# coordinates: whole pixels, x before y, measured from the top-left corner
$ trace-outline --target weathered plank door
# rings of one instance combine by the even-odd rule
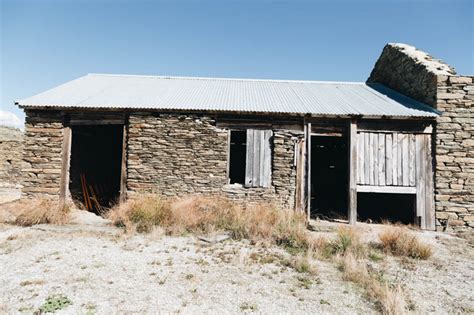
[[[423,229],[435,229],[433,172],[432,168],[431,135],[426,133],[379,132],[358,132],[357,137],[357,191],[364,192],[409,193],[416,194],[416,220]]]
[[[247,129],[247,137],[246,144],[247,148],[246,155],[246,164],[245,187],[270,187],[271,183],[271,151],[270,140],[273,134],[271,130]]]

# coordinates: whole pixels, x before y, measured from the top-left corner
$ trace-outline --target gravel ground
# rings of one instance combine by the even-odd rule
[[[25,311],[29,313],[38,309],[48,296],[62,294],[74,302],[60,313],[85,313],[89,310],[96,314],[161,312],[168,313],[233,313],[253,311],[267,313],[358,313],[363,314],[374,313],[373,306],[362,298],[362,294],[350,284],[341,280],[340,274],[334,266],[322,262],[318,264],[318,275],[301,274],[275,263],[260,264],[253,261],[249,256],[258,249],[244,242],[228,241],[212,245],[208,245],[192,237],[120,236],[111,228],[96,229],[65,227],[38,226],[31,228],[24,228],[2,225],[0,229],[0,264],[3,270],[0,276],[0,312],[13,313]],[[262,257],[277,253],[284,254],[278,248],[259,249]],[[308,289],[302,284],[310,281]]]
[[[33,313],[52,295],[65,295],[73,303],[57,313],[63,314],[164,313],[235,313],[246,312],[269,313],[293,313],[368,314],[377,312],[375,306],[364,298],[364,293],[355,285],[342,280],[341,274],[333,263],[317,260],[317,275],[302,274],[281,265],[280,260],[268,263],[255,262],[254,257],[263,258],[289,255],[278,248],[265,248],[231,240],[211,245],[192,237],[169,237],[158,234],[126,236],[120,230],[110,226],[104,220],[84,211],[79,211],[72,214],[72,224],[61,226],[40,225],[26,228],[0,223],[0,314]],[[422,240],[432,245],[435,254],[426,261],[388,256],[377,262],[369,262],[371,267],[392,283],[401,283],[413,313],[455,314],[474,313],[474,235],[472,231],[464,233],[462,238],[447,233],[412,231]],[[11,203],[1,203],[9,201],[16,195],[10,189],[2,195],[0,190],[0,222],[11,217]],[[365,242],[374,242],[383,225],[359,224]],[[311,228],[324,237],[331,237],[339,223],[313,222]]]

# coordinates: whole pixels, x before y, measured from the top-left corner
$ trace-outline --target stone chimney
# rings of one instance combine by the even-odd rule
[[[440,116],[436,120],[433,137],[435,197],[435,205],[437,224],[437,229],[441,230],[450,227],[458,229],[474,228],[474,77],[456,75],[456,71],[450,66],[411,46],[404,44],[386,44],[367,81],[381,83],[401,93],[431,106],[440,112]]]

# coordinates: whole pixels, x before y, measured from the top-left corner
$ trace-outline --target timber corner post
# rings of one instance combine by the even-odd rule
[[[348,196],[348,221],[350,225],[355,225],[357,220],[357,119],[352,119],[349,123],[348,141],[349,145],[348,156],[349,171],[348,178],[349,183]]]
[[[130,116],[126,115],[123,126],[122,142],[121,163],[120,187],[119,199],[119,203],[123,203],[126,201],[127,197],[127,153],[128,133],[129,117]]]
[[[59,200],[60,206],[64,207],[68,198],[69,184],[70,163],[71,153],[72,134],[72,130],[69,121],[69,115],[65,115],[63,121],[63,138],[62,145],[61,166],[60,189]]]

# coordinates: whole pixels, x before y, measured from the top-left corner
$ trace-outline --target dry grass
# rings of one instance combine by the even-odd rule
[[[250,206],[244,208],[227,199],[217,196],[193,196],[177,199],[171,199],[153,195],[146,195],[127,202],[112,209],[107,213],[107,217],[116,225],[124,227],[127,231],[150,232],[154,226],[160,226],[168,235],[182,235],[188,233],[204,234],[220,231],[230,231],[235,239],[246,238],[256,243],[276,244],[291,248],[307,249],[314,245],[313,240],[306,228],[304,216],[293,211],[282,209],[270,204],[262,204]]]
[[[358,258],[365,257],[367,254],[367,247],[361,240],[361,232],[359,229],[352,227],[338,227],[336,238],[330,242],[326,244],[326,253],[331,256],[334,255],[343,255],[350,254]]]
[[[351,253],[340,257],[340,264],[343,275],[343,279],[354,283],[363,288],[368,298],[375,302],[383,314],[391,315],[400,314],[405,314],[407,309],[407,305],[405,300],[403,291],[400,285],[396,285],[391,287],[386,283],[382,281],[370,273],[365,262],[366,261],[356,259]]]
[[[428,259],[432,255],[433,251],[431,246],[420,241],[418,239],[415,235],[411,233],[404,228],[400,227],[391,227],[387,228],[379,234],[379,239],[383,250],[397,256],[404,256],[413,258],[418,259]]]
[[[60,206],[56,200],[44,198],[39,198],[37,199],[33,199],[23,200],[15,204],[15,209],[16,217],[14,223],[21,226],[29,226],[37,224],[65,224],[69,221],[70,205]]]

